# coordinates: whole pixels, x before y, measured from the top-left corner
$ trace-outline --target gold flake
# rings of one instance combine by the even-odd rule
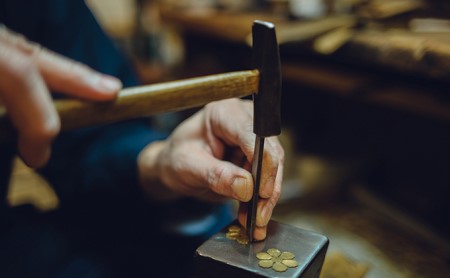
[[[256,257],[260,260],[268,260],[272,259],[272,256],[265,252],[260,252],[256,254]]]
[[[292,260],[288,259],[290,260],[283,260],[282,263],[283,264],[286,266],[290,268],[294,268],[298,266],[298,262],[296,260]]]
[[[249,239],[247,235],[243,234],[244,235],[240,235],[236,240],[239,244],[245,245],[249,243]]]
[[[280,256],[282,258],[280,259],[286,260],[290,260],[295,258],[295,255],[291,252],[282,252]]]
[[[228,227],[228,232],[236,232],[238,233],[242,230],[241,227],[234,225]]]
[[[273,248],[271,248],[267,250],[267,253],[273,257],[277,257],[280,256],[281,252],[280,250]]]
[[[240,244],[245,245],[249,243],[249,239],[244,229],[238,226],[234,225],[228,227],[228,232],[226,233],[226,237],[229,239],[234,240]]]
[[[271,268],[273,265],[274,264],[272,260],[260,260],[258,264],[259,264],[260,267],[265,268]]]
[[[287,270],[288,268],[288,267],[284,265],[285,264],[279,262],[275,262],[272,267],[272,269],[278,272],[283,272]]]
[[[291,252],[282,252],[278,249],[274,248],[270,248],[265,252],[260,252],[255,255],[259,260],[259,266],[263,268],[271,268],[275,271],[279,272],[283,272],[290,268],[294,268],[298,267],[299,263],[294,259],[296,255]]]

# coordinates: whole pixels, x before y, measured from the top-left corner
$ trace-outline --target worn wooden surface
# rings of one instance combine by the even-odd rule
[[[103,124],[166,112],[174,111],[201,106],[213,101],[229,98],[246,96],[256,92],[258,88],[259,72],[255,70],[248,70],[207,76],[124,89],[121,91],[115,101],[104,103],[95,103],[77,100],[60,100],[55,102],[55,106],[60,116],[62,130],[69,130],[97,124]],[[7,111],[0,107],[0,141],[11,140],[13,132],[7,120]]]
[[[347,40],[348,50],[342,53],[340,58],[368,64],[374,64],[398,71],[417,73],[426,77],[449,81],[450,63],[450,33],[418,33],[408,32],[406,28],[402,32],[394,31],[389,31],[389,25],[385,25],[382,30],[374,31],[367,29],[361,29]],[[358,21],[356,17],[350,15],[327,17],[317,20],[303,21],[282,19],[266,13],[238,13],[211,11],[200,13],[167,9],[161,9],[162,18],[166,23],[175,25],[183,30],[228,41],[240,43],[248,43],[251,30],[251,24],[253,20],[258,19],[270,21],[276,24],[278,40],[280,44],[304,42],[310,41],[327,32],[338,28],[355,26]]]

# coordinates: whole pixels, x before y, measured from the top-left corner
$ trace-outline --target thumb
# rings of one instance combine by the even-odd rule
[[[246,202],[250,200],[253,193],[253,181],[251,173],[229,162],[220,160],[206,153],[199,157],[197,156],[195,163],[192,163],[192,173],[196,178],[198,182],[212,191],[220,195],[236,199],[237,200]]]

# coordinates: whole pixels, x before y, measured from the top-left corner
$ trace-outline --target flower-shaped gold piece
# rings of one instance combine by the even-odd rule
[[[299,265],[295,259],[295,254],[288,252],[282,252],[279,250],[274,248],[270,248],[265,252],[260,252],[255,255],[259,260],[259,266],[263,268],[271,268],[278,272],[283,272],[290,268],[295,268]]]
[[[234,240],[240,244],[245,245],[249,243],[249,238],[245,231],[242,227],[235,225],[231,225],[233,226],[228,227],[228,232],[226,233],[226,237],[229,239]]]

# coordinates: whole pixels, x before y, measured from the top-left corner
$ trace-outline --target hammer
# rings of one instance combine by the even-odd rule
[[[236,273],[219,270],[228,268],[244,270],[238,273],[240,277],[257,273],[260,277],[264,271],[259,270],[252,253],[255,247],[270,243],[283,245],[283,241],[292,248],[300,250],[305,257],[296,271],[291,272],[298,277],[303,274],[308,273],[314,275],[302,277],[314,277],[320,271],[328,242],[325,237],[272,221],[268,225],[267,241],[257,243],[252,242],[256,219],[256,207],[258,200],[259,185],[265,137],[279,135],[281,131],[280,120],[281,76],[279,53],[274,24],[262,21],[255,21],[253,27],[253,60],[254,68],[250,70],[233,72],[123,89],[114,101],[103,103],[95,103],[76,100],[56,100],[54,104],[61,120],[61,130],[66,131],[89,126],[108,123],[166,112],[171,112],[201,106],[217,100],[253,95],[254,105],[254,131],[256,135],[255,152],[252,172],[255,186],[252,198],[248,205],[246,232],[250,239],[250,244],[240,249],[222,240],[224,235],[223,231],[200,246],[196,253],[196,257],[202,270],[207,270],[212,260],[215,270],[211,273]],[[13,141],[16,135],[5,109],[0,106],[0,143]],[[230,260],[228,256],[232,256],[236,261]],[[274,274],[266,271],[268,277]],[[308,247],[303,249],[305,243]]]
[[[254,132],[256,136],[254,161],[252,173],[254,180],[254,193],[248,205],[247,231],[252,242],[255,228],[257,206],[265,137],[281,134],[280,104],[281,90],[281,75],[279,54],[274,25],[272,23],[256,20],[253,27],[253,64],[255,69],[251,70],[221,74],[125,89],[121,91],[115,101],[107,103],[90,103],[77,100],[55,100],[56,109],[60,117],[62,132],[91,125],[108,123],[120,120],[195,107],[217,100],[235,97],[241,97],[253,94],[254,106]],[[0,108],[0,142],[12,140],[15,131],[7,120],[7,112],[4,108]]]

